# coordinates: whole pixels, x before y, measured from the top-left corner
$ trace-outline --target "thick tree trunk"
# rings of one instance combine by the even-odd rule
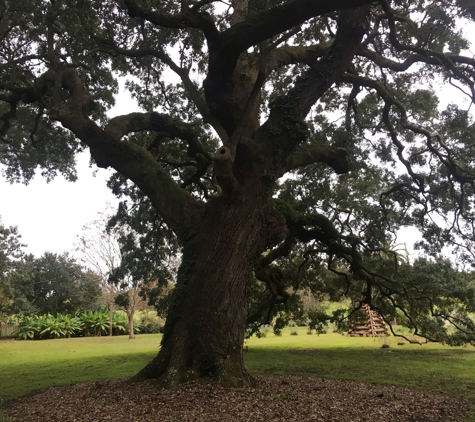
[[[148,378],[158,378],[159,384],[166,387],[201,377],[211,377],[223,385],[230,386],[252,385],[253,379],[246,371],[243,360],[243,346],[247,308],[247,297],[250,278],[252,274],[252,262],[266,237],[265,222],[267,198],[255,194],[253,198],[236,195],[226,201],[218,199],[208,208],[204,223],[192,241],[184,247],[182,263],[179,272],[177,285],[174,290],[174,301],[168,315],[161,349],[157,357],[146,366],[132,381],[137,381]]]

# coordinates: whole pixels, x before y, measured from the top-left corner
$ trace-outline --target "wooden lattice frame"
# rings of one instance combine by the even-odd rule
[[[348,331],[347,336],[358,337],[379,337],[388,335],[385,322],[379,313],[375,310],[371,309],[369,305],[364,305],[362,309],[364,310],[367,316],[367,320],[361,323],[353,325]]]

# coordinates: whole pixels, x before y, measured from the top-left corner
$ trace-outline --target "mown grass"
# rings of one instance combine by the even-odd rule
[[[397,345],[401,340],[393,337],[383,338],[354,338],[333,334],[327,334],[319,336],[306,334],[306,330],[298,329],[299,336],[276,337],[272,334],[263,339],[253,339],[248,341],[249,348],[246,357],[247,366],[251,373],[313,376],[337,379],[344,379],[383,384],[442,392],[467,397],[475,401],[475,347],[453,348],[437,344],[418,345],[414,344]],[[390,348],[382,348],[383,343],[389,344]]]
[[[245,362],[251,373],[262,374],[286,374],[344,379],[401,386],[440,392],[465,397],[475,402],[475,347],[453,348],[437,344],[397,346],[398,339],[350,338],[335,334],[307,335],[305,328],[298,328],[298,336],[291,336],[288,328],[280,338],[269,333],[266,338],[252,338],[246,342]],[[157,353],[160,335],[139,335],[136,340],[129,341],[125,336],[109,338],[105,337],[50,340],[40,341],[0,341],[0,401],[32,393],[54,386],[92,380],[108,379],[131,376],[144,366]],[[383,342],[389,343],[390,348],[381,348]],[[475,413],[468,420],[475,422]]]
[[[93,337],[34,341],[4,340],[0,341],[0,400],[4,400],[43,390],[52,386],[70,384],[84,381],[117,378],[131,376],[152,359],[157,353],[160,340],[160,335],[142,335],[133,340],[129,340],[127,336],[110,337]]]

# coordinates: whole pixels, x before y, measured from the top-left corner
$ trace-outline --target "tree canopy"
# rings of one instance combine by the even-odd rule
[[[90,270],[85,270],[66,252],[60,255],[48,252],[36,259],[32,254],[25,254],[23,248],[27,245],[21,244],[21,237],[17,227],[5,227],[0,221],[0,315],[6,315],[17,314],[28,315],[36,313],[41,315],[49,313],[54,314],[65,312],[73,313],[81,310],[95,308],[100,294],[100,278]]]
[[[0,1],[0,157],[7,179],[28,181],[38,165],[48,179],[58,172],[74,180],[74,154],[87,147],[98,167],[112,167],[118,172],[109,185],[124,200],[113,223],[125,222],[136,230],[127,247],[127,271],[160,272],[165,255],[180,250],[182,261],[167,309],[168,315],[160,353],[136,378],[156,377],[165,386],[208,375],[229,386],[253,382],[242,362],[242,343],[246,324],[259,324],[274,318],[277,311],[297,300],[294,293],[304,285],[325,296],[351,298],[350,314],[366,303],[379,311],[387,321],[397,315],[422,337],[456,344],[475,341],[475,324],[468,314],[475,309],[473,284],[467,271],[474,262],[475,129],[470,109],[475,97],[475,63],[465,29],[474,23],[475,11],[469,0],[426,1],[422,0],[231,0],[227,2],[215,0],[50,0]],[[427,256],[413,263],[403,263],[389,246],[402,226],[420,229],[422,240],[418,245]],[[109,117],[120,76],[143,111]],[[440,90],[451,88],[466,100],[447,104],[440,101]],[[459,269],[440,257],[443,248],[453,248]],[[340,314],[336,321],[343,324],[348,315]],[[147,264],[139,270],[141,258]]]
[[[60,255],[48,252],[36,259],[33,255],[25,255],[22,260],[17,262],[14,270],[10,274],[10,283],[12,291],[12,299],[10,305],[3,308],[2,310],[11,314],[21,314],[25,315],[36,314],[43,315],[49,313],[55,315],[59,313],[73,313],[83,310],[95,309],[101,292],[100,285],[100,278],[95,274],[89,271],[84,271],[67,252]]]

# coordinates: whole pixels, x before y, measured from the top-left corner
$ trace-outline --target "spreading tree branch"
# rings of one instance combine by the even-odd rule
[[[332,2],[317,0],[294,0],[252,16],[238,23],[222,33],[209,45],[209,71],[203,85],[208,103],[228,134],[232,134],[236,123],[229,117],[233,104],[229,102],[229,96],[223,95],[229,91],[232,86],[233,73],[240,55],[249,48],[303,23],[309,19],[330,12],[343,10],[363,6],[358,14],[364,9],[363,15],[368,8],[363,5],[368,5],[373,2],[361,0],[355,1],[339,0]],[[346,30],[340,31],[340,37],[334,46],[343,51],[335,52],[339,60],[343,59],[351,62],[354,53],[349,54],[358,44],[364,32],[361,32],[361,18],[357,13],[356,21],[360,20],[357,25],[352,25],[350,17],[348,33],[343,34]],[[331,64],[335,67],[336,57],[332,57]],[[325,79],[331,74],[334,67],[326,74]],[[351,33],[359,27],[359,34]],[[322,63],[321,70],[325,68],[326,64]],[[328,81],[330,86],[335,81]]]
[[[195,154],[200,153],[211,162],[212,157],[201,144],[197,136],[195,126],[179,121],[165,114],[153,112],[151,113],[132,113],[115,117],[109,121],[104,130],[110,134],[115,139],[119,140],[129,133],[134,133],[142,131],[153,131],[158,133],[165,132],[169,138],[176,137],[185,140]]]
[[[297,148],[296,151],[289,155],[286,160],[285,165],[277,175],[279,177],[287,172],[297,168],[306,166],[315,163],[324,163],[333,168],[337,174],[342,174],[349,171],[349,164],[347,158],[348,153],[345,149],[323,145],[315,144],[317,145],[304,145]]]
[[[187,126],[174,125],[166,117],[153,113],[137,114],[115,117],[104,130],[86,116],[87,106],[91,101],[90,97],[76,71],[72,69],[66,69],[58,75],[50,72],[43,79],[57,86],[59,77],[59,86],[67,90],[70,95],[69,104],[57,103],[51,112],[51,117],[70,130],[90,148],[91,154],[99,167],[106,167],[111,166],[134,182],[141,190],[145,192],[166,222],[182,241],[186,241],[193,235],[201,217],[202,207],[194,198],[181,188],[145,148],[131,142],[119,140],[121,137],[130,132],[163,127],[178,132],[182,135],[187,134],[190,141],[194,142]]]

